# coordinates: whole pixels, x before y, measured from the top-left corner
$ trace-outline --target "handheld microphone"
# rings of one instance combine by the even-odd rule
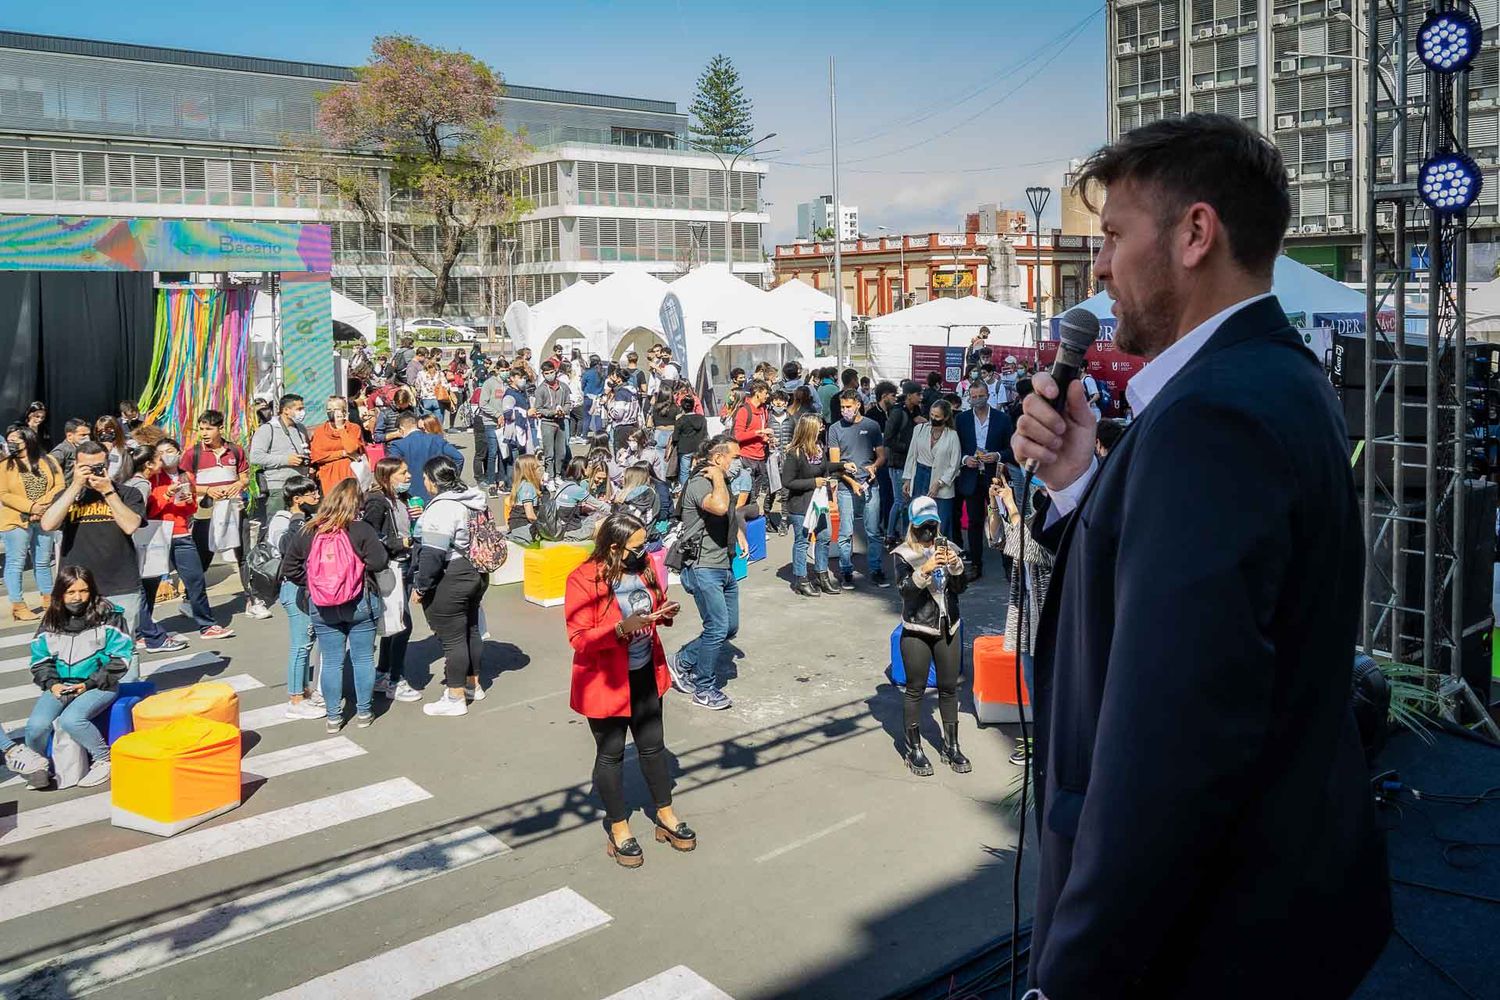
[[[1059,321],[1060,344],[1049,373],[1055,381],[1059,390],[1057,396],[1048,402],[1059,412],[1063,414],[1070,385],[1082,372],[1087,351],[1098,338],[1100,326],[1098,317],[1084,307],[1075,307],[1063,314]],[[1032,460],[1023,466],[1028,476],[1034,474],[1036,462]]]

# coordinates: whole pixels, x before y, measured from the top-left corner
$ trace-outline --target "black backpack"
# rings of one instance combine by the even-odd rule
[[[267,603],[276,599],[280,589],[282,565],[282,554],[279,547],[263,539],[251,547],[245,558],[245,567],[250,587],[255,596]]]
[[[564,533],[563,520],[559,509],[557,494],[549,493],[544,495],[536,506],[536,518],[532,530],[533,537],[546,541],[561,541]]]

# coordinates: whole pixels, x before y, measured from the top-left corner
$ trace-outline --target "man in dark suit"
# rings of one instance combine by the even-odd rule
[[[968,386],[970,408],[961,412],[955,421],[961,452],[961,463],[955,489],[967,512],[968,523],[966,555],[973,567],[970,580],[978,580],[982,575],[985,544],[984,531],[990,485],[1004,464],[1013,464],[1010,441],[1014,428],[1008,415],[989,406],[989,386],[977,380]]]
[[[1103,463],[1094,458],[1095,421],[1077,381],[1069,386],[1064,415],[1050,408],[1056,382],[1039,374],[1013,441],[1017,461],[1033,460],[1054,501],[1038,515],[1038,537],[1056,552],[1035,664],[1037,814],[1041,851],[1031,965],[1033,984],[1048,998],[1334,998],[1350,996],[1380,952],[1391,927],[1386,869],[1350,701],[1352,660],[1362,599],[1363,539],[1339,405],[1313,356],[1301,344],[1269,287],[1291,207],[1278,149],[1234,118],[1190,115],[1143,126],[1092,156],[1079,177],[1107,189],[1096,274],[1115,302],[1116,345],[1151,362],[1128,386],[1136,420]]]

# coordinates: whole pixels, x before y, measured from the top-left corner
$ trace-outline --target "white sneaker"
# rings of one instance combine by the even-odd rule
[[[446,689],[438,699],[423,706],[424,714],[431,716],[466,716],[468,712],[466,698],[453,698]]]
[[[486,691],[477,680],[472,686],[466,685],[465,690],[466,699],[477,702],[483,700],[486,696]]]
[[[286,718],[293,720],[322,718],[326,716],[326,709],[313,704],[305,697],[301,702],[288,702],[286,709]]]
[[[263,602],[256,600],[248,603],[245,610],[245,614],[254,619],[268,619],[272,617],[272,613]]]
[[[5,766],[11,771],[24,779],[29,787],[33,789],[45,788],[50,782],[50,764],[47,758],[39,754],[23,743],[16,743],[3,753]]]
[[[402,702],[416,702],[422,700],[422,695],[420,691],[411,687],[407,681],[403,678],[397,683],[391,696],[396,700]]]
[[[320,689],[314,688],[304,696],[304,702],[311,703],[324,714],[326,714],[326,703],[321,693]]]
[[[379,675],[375,682],[373,690],[375,694],[389,698],[393,696],[394,686],[387,675]]]
[[[93,763],[91,767],[78,782],[79,787],[94,787],[105,783],[109,780],[111,769],[111,763],[107,758]]]

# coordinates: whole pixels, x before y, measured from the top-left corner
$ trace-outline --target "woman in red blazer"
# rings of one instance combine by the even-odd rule
[[[630,830],[623,783],[623,760],[627,728],[634,739],[643,776],[655,803],[655,839],[683,852],[696,848],[696,834],[672,811],[671,784],[664,748],[661,697],[671,685],[657,625],[669,625],[681,606],[665,599],[665,590],[646,554],[647,531],[639,521],[625,512],[608,516],[596,530],[593,554],[569,576],[566,587],[565,614],[569,640],[574,652],[570,707],[587,718],[597,746],[592,782],[606,809],[607,854],[626,868],[640,867],[645,858]]]

